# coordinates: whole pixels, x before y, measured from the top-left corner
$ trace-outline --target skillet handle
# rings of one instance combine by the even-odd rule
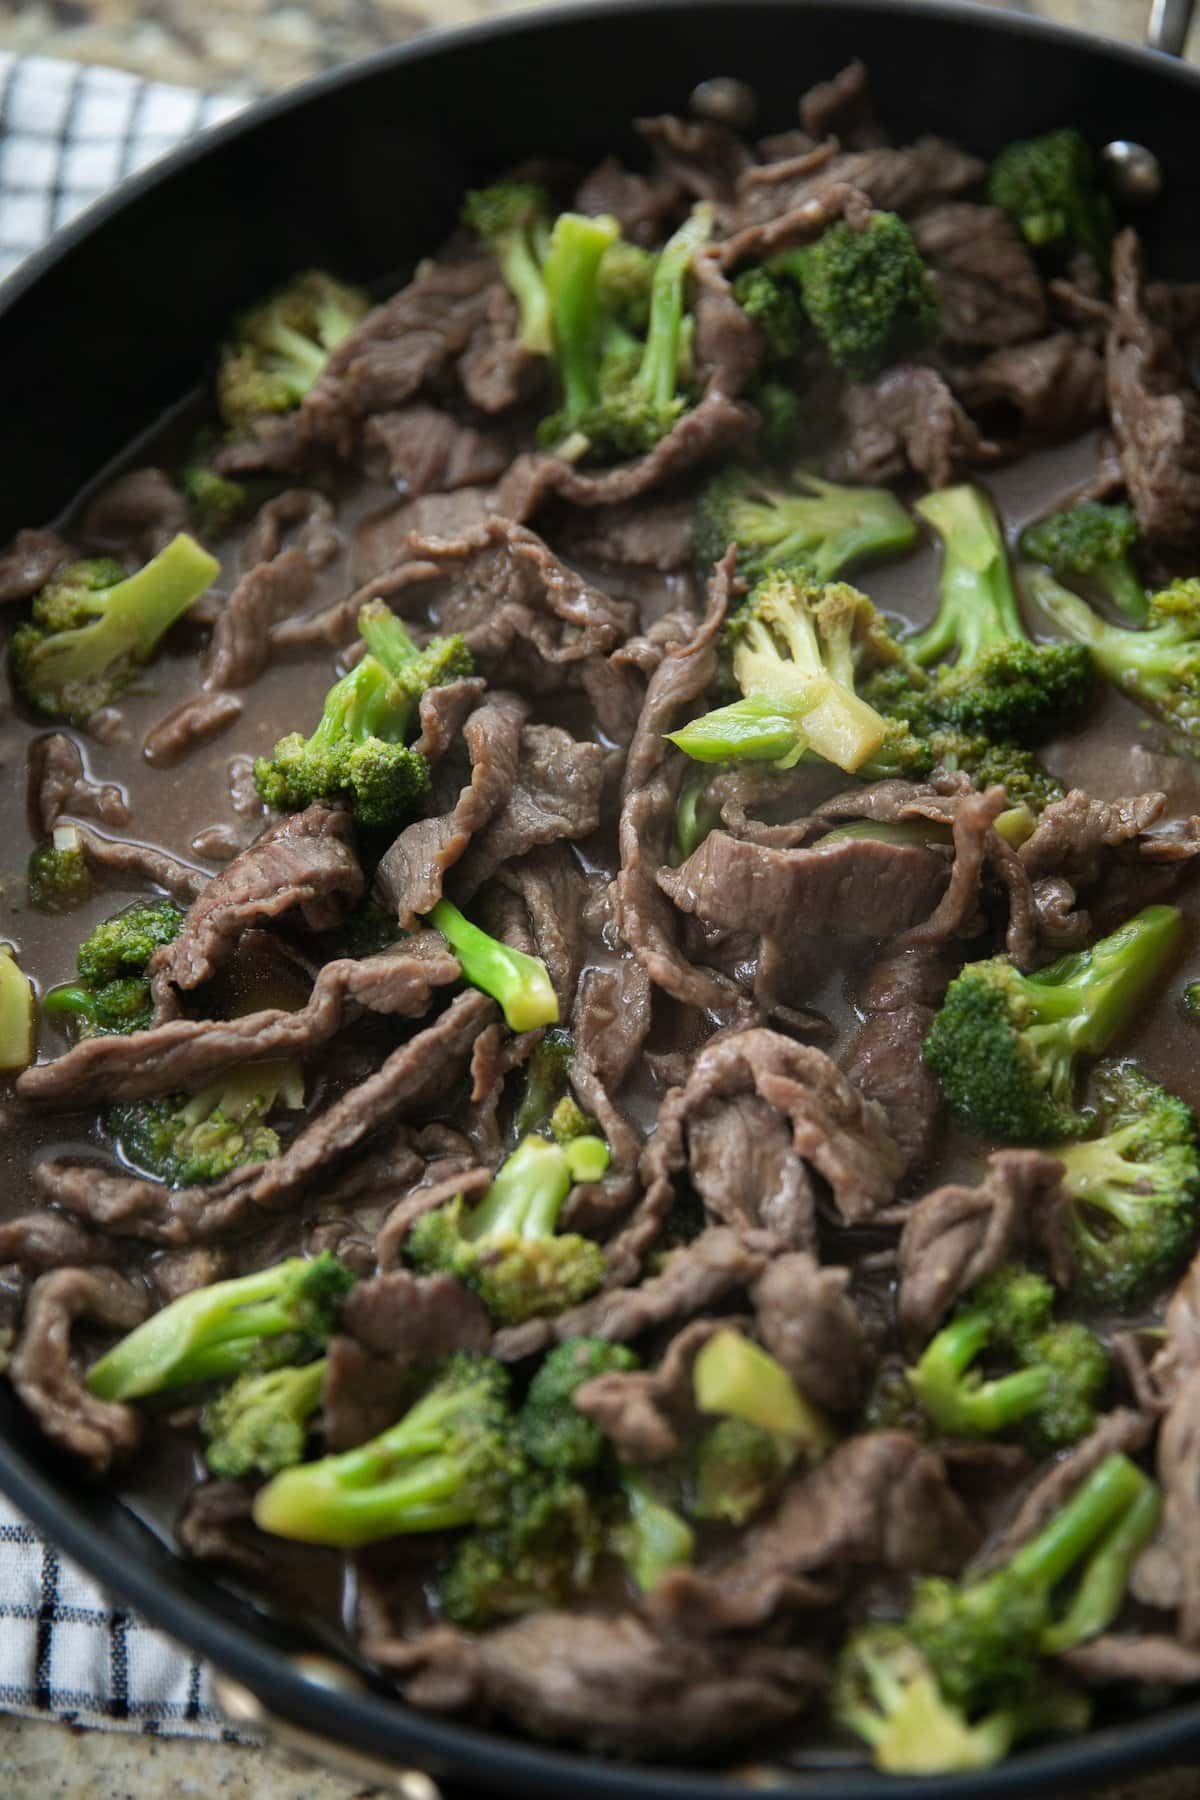
[[[1153,0],[1147,31],[1148,47],[1176,57],[1183,56],[1195,6],[1197,0]]]

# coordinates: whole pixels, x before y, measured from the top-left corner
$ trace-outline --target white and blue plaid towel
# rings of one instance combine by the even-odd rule
[[[212,1705],[208,1666],[109,1598],[88,1576],[46,1544],[8,1503],[0,1498],[0,1710],[77,1724],[175,1736],[239,1739]],[[110,188],[202,128],[231,116],[245,102],[144,80],[109,68],[0,53],[0,278],[8,274],[30,253]]]

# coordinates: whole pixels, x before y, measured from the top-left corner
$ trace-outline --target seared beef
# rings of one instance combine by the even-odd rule
[[[681,1433],[699,1421],[692,1396],[692,1375],[696,1356],[716,1332],[735,1321],[721,1318],[694,1321],[676,1334],[653,1371],[613,1371],[594,1377],[577,1388],[572,1399],[575,1408],[600,1426],[624,1463],[639,1464],[664,1460],[681,1450]]]
[[[368,452],[378,452],[386,477],[398,483],[406,494],[414,496],[489,483],[499,478],[511,459],[512,449],[501,436],[485,434],[472,426],[460,424],[452,415],[429,405],[414,405],[398,411],[375,414],[364,429],[364,444]]]
[[[785,1367],[805,1396],[834,1412],[852,1412],[861,1400],[874,1358],[861,1315],[847,1292],[851,1272],[843,1268],[820,1268],[812,1254],[801,1251],[774,1256],[751,1291],[758,1333],[765,1348]]]
[[[846,1074],[864,1094],[883,1108],[892,1134],[904,1158],[906,1172],[923,1164],[931,1151],[942,1108],[939,1084],[922,1059],[921,1048],[955,969],[954,959],[941,947],[917,945],[886,953],[869,971],[855,998],[861,1021],[841,1062]]]
[[[322,568],[336,556],[340,547],[340,539],[335,523],[335,508],[326,495],[313,488],[292,488],[284,491],[264,503],[257,511],[242,548],[242,567],[247,570],[281,556],[288,532],[295,532],[297,548],[306,555],[314,568]]]
[[[1103,415],[1105,400],[1104,358],[1084,339],[1072,332],[1059,332],[1032,342],[1001,347],[955,378],[955,388],[968,411],[989,416],[992,408],[1002,408],[1014,415],[1025,432],[1056,434],[1082,429]]]
[[[951,201],[923,212],[912,224],[918,251],[931,269],[941,304],[940,342],[974,348],[993,348],[1036,337],[1046,323],[1046,301],[1041,279],[1027,243],[1000,208]]]
[[[923,477],[931,488],[944,487],[963,475],[968,466],[993,461],[997,448],[985,440],[955,398],[943,377],[932,368],[911,364],[898,364],[872,381],[848,386],[844,402],[846,437],[831,461],[831,472],[836,479],[876,486],[911,470]]]
[[[182,496],[162,469],[146,467],[132,470],[105,487],[87,508],[83,521],[83,533],[95,550],[129,557],[135,564],[147,561],[164,548],[178,532],[188,529],[187,507]]]
[[[0,556],[0,602],[21,601],[30,598],[43,588],[61,565],[70,559],[70,548],[55,531],[23,529],[17,532],[9,549]]]
[[[121,830],[130,823],[130,810],[123,789],[112,783],[97,782],[88,774],[78,743],[61,731],[34,738],[29,748],[26,773],[27,812],[32,832],[40,837],[50,834],[61,815],[93,818],[110,830]]]
[[[1144,303],[1141,250],[1136,234],[1129,228],[1120,234],[1114,247],[1113,272],[1115,306],[1107,343],[1106,360],[1109,416],[1119,450],[1126,485],[1144,531],[1153,540],[1182,544],[1195,539],[1200,521],[1200,396],[1189,378],[1169,333],[1150,318]]]
[[[14,1388],[43,1431],[56,1444],[89,1463],[98,1472],[106,1471],[113,1459],[136,1448],[142,1433],[142,1418],[132,1406],[97,1399],[88,1392],[72,1359],[72,1328],[81,1318],[122,1335],[143,1321],[149,1309],[145,1293],[113,1269],[62,1268],[41,1276],[30,1291],[20,1338],[7,1369]]]

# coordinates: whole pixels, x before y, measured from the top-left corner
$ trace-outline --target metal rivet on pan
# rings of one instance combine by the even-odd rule
[[[1101,161],[1109,172],[1113,188],[1120,198],[1132,202],[1144,202],[1156,198],[1162,190],[1162,170],[1157,156],[1145,146],[1129,140],[1115,140],[1104,146],[1100,153]]]
[[[364,1683],[354,1670],[334,1659],[315,1653],[294,1654],[292,1661],[298,1672],[308,1681],[337,1693],[360,1693],[364,1691]]]
[[[693,90],[690,99],[690,109],[694,115],[739,130],[748,129],[754,122],[758,107],[757,95],[747,83],[735,78],[717,77],[700,82]]]

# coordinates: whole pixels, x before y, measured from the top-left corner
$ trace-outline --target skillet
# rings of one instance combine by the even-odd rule
[[[781,130],[794,122],[797,95],[859,54],[867,61],[882,111],[900,139],[932,130],[987,156],[1008,140],[1071,122],[1096,144],[1122,138],[1148,146],[1162,165],[1162,196],[1138,217],[1156,275],[1200,279],[1200,229],[1193,152],[1200,74],[1164,56],[1086,38],[1025,17],[942,0],[609,0],[491,24],[384,52],[256,107],[124,185],[29,262],[0,294],[0,411],[19,446],[0,483],[0,536],[53,517],[72,494],[202,377],[205,356],[232,313],[300,266],[326,263],[354,280],[396,276],[447,233],[464,189],[525,156],[633,151],[630,118],[685,107],[693,85],[718,73],[746,79],[760,96],[759,129]],[[311,1658],[312,1644],[183,1562],[107,1491],[92,1487],[40,1437],[6,1386],[0,1390],[0,1487],[50,1539],[158,1625],[210,1658],[225,1675],[224,1702],[238,1717],[269,1723],[417,1800],[497,1792],[601,1800],[719,1800],[741,1787],[766,1786],[782,1800],[900,1800],[1066,1792],[1149,1764],[1193,1757],[1200,1746],[1200,1701],[1139,1718],[1099,1715],[1087,1737],[1017,1756],[993,1770],[938,1781],[876,1777],[837,1753],[799,1770],[710,1773],[611,1764],[444,1722],[410,1711],[349,1664]],[[1155,0],[1151,35],[1162,50],[1181,49],[1194,0]]]

